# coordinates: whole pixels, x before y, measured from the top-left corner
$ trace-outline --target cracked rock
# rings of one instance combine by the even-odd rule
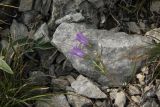
[[[81,13],[77,13],[73,14],[70,14],[63,17],[55,21],[56,24],[60,24],[64,22],[79,22],[84,20],[86,18],[83,17]]]
[[[88,107],[92,106],[92,101],[89,99],[83,96],[77,95],[74,93],[68,93],[67,98],[68,98],[68,102],[74,107],[77,107],[90,106]]]
[[[76,81],[74,81],[71,85],[71,86],[75,91],[77,93],[85,96],[91,98],[99,99],[102,98],[100,99],[105,98],[107,98],[107,96],[95,85],[88,79],[81,75],[77,77]]]

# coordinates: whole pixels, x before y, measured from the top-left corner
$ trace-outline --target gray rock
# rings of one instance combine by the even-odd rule
[[[160,79],[156,79],[155,81],[156,87],[159,87],[160,83]]]
[[[54,64],[55,66],[54,72],[57,76],[61,76],[68,75],[72,72],[73,68],[71,64],[68,60],[66,60],[61,64]]]
[[[158,0],[153,0],[151,4],[150,9],[152,12],[156,12],[159,13],[160,11],[160,1]]]
[[[22,14],[22,20],[25,25],[29,26],[29,24],[34,23],[32,22],[36,19],[35,18],[38,14],[38,12],[34,10],[30,11],[24,12]]]
[[[70,83],[71,84],[76,80],[72,77],[74,76],[69,75],[65,77],[67,78],[67,79]]]
[[[54,48],[50,49],[44,49],[46,50],[41,49],[37,49],[39,57],[40,57],[40,60],[41,66],[47,69],[50,69],[50,66],[51,68],[53,72],[54,68],[53,70],[53,66],[52,68],[51,65],[52,67],[52,65],[56,58],[55,59],[56,55],[55,54],[57,50]],[[51,74],[55,73],[54,72],[51,73],[50,71]]]
[[[55,27],[55,20],[57,24],[64,22],[69,21],[77,22],[85,19],[85,20],[90,27],[98,28],[97,27],[97,25],[99,21],[97,15],[98,11],[95,7],[94,5],[93,7],[93,3],[97,5],[98,0],[95,1],[95,0],[91,2],[89,2],[86,0],[53,0],[51,14],[50,20],[48,21],[48,25],[50,29],[56,28]],[[82,16],[80,14],[76,14],[78,9],[79,10],[82,12]],[[68,15],[71,14],[75,14],[70,16],[68,16]],[[101,3],[102,0],[100,0]],[[82,17],[83,15],[85,17]],[[71,18],[72,16],[72,20]]]
[[[104,0],[87,0],[90,2],[94,4],[96,8],[99,8],[104,6],[105,5]]]
[[[83,96],[77,95],[76,94],[76,93],[71,92],[67,94],[67,98],[69,103],[74,107],[81,107],[85,106],[89,107],[92,106],[92,101],[89,99]]]
[[[160,100],[160,83],[157,89],[156,94],[158,96],[159,102]]]
[[[135,22],[128,22],[127,25],[128,25],[128,29],[130,32],[140,34],[141,33],[140,28]]]
[[[56,76],[60,76],[69,75],[72,71],[72,69],[68,67],[65,67],[65,68],[61,65],[56,64],[55,69],[55,71],[54,71],[56,75]]]
[[[147,66],[145,66],[141,68],[141,70],[144,74],[148,75],[149,73],[149,67]]]
[[[86,0],[87,1],[82,2],[79,6],[79,8],[82,12],[82,14],[85,18],[87,25],[91,27],[92,28],[97,28],[97,26],[100,20],[99,19],[97,15],[98,13],[98,9],[94,7],[96,6],[93,6],[90,2]],[[95,0],[97,1],[99,0],[97,0]],[[103,0],[100,0],[101,1]]]
[[[77,93],[85,96],[91,98],[99,99],[100,98],[107,98],[107,96],[95,85],[88,79],[81,75],[77,77],[76,81],[74,81],[71,85],[71,86],[75,91]]]
[[[159,32],[160,28],[155,28],[151,30],[147,32],[146,32],[145,36],[147,36],[151,38],[157,43],[159,43],[160,41],[159,42],[160,38]]]
[[[147,29],[147,26],[144,22],[140,21],[139,24],[140,30],[144,31],[142,32],[146,32],[150,29]]]
[[[79,5],[83,2],[87,0],[85,0],[75,0],[76,5],[80,6]]]
[[[20,0],[19,12],[20,11],[24,11],[22,12],[27,11],[31,10],[34,2],[34,0]]]
[[[63,63],[61,62],[64,61],[66,59],[64,55],[62,54],[58,55],[58,57],[56,59],[56,63],[61,64],[59,63]]]
[[[52,0],[36,0],[34,7],[35,10],[39,11],[44,15],[48,15],[49,13],[48,14]]]
[[[148,44],[151,40],[146,37],[144,37],[137,35],[127,35],[126,33],[122,32],[115,33],[110,31],[104,30],[91,29],[87,29],[85,25],[81,24],[70,23],[62,23],[56,30],[53,36],[52,42],[70,61],[75,69],[80,73],[87,76],[92,78],[98,82],[103,85],[109,85],[107,84],[114,85],[120,85],[124,83],[124,82],[128,80],[132,74],[133,68],[132,68],[135,63],[137,63],[135,67],[139,67],[140,64],[144,57],[144,53],[146,50],[145,46],[148,46]],[[81,59],[82,58],[76,58],[70,55],[70,50],[71,50],[73,46],[77,45],[77,42],[75,41],[76,33],[79,32],[83,32],[84,34],[94,45],[93,49],[92,54],[96,52],[102,53],[101,56],[103,58],[103,62],[106,67],[108,71],[108,78],[100,73],[100,72],[94,69],[93,65],[89,63],[89,61]],[[85,49],[86,53],[90,51],[89,50]]]
[[[84,20],[86,18],[83,17],[81,13],[77,13],[73,14],[70,14],[63,17],[55,21],[56,24],[60,24],[64,22],[79,22]]]
[[[53,56],[53,55],[56,50],[52,49],[44,50],[42,52],[41,48],[39,51],[37,48],[38,53],[40,57],[40,60],[41,66],[47,69],[50,69],[50,67],[53,68],[51,66],[54,60],[55,60]]]
[[[141,103],[143,103],[147,101],[151,101],[151,100],[156,98],[157,97],[155,87],[150,87],[150,89],[145,92],[142,96]]]
[[[9,44],[7,40],[0,40],[0,49],[6,49],[7,48]]]
[[[155,86],[153,85],[146,85],[144,88],[143,92],[145,93],[151,89],[155,88]]]
[[[62,18],[59,16],[64,16],[64,11],[67,11],[67,9],[63,9],[67,6],[65,5],[69,5],[75,3],[72,1],[71,3],[70,0],[53,0],[52,6],[50,7],[52,7],[51,10],[51,16],[48,22],[48,25],[50,29],[53,29],[55,25],[55,22],[56,20]]]
[[[99,8],[104,6],[105,4],[103,0],[88,0],[91,4],[94,5],[95,8]],[[75,0],[71,2],[76,4],[74,5],[80,6],[78,5],[82,5],[80,4],[84,2],[87,1],[87,0],[86,0]],[[61,3],[65,1],[61,0]],[[53,0],[56,1],[58,0]],[[68,0],[68,1],[69,1],[70,0]]]
[[[116,95],[115,101],[115,105],[118,107],[124,107],[124,106],[126,102],[126,98],[125,93],[121,91],[122,92],[118,92]]]
[[[51,29],[53,29],[55,25],[55,22],[58,16],[59,15],[57,11],[59,10],[54,6],[56,4],[53,3],[51,14],[51,16],[47,24],[49,25],[47,26]]]
[[[8,28],[6,29],[0,30],[0,32],[1,38],[6,37],[10,34],[10,29]]]
[[[116,27],[111,29],[108,31],[114,32],[115,32],[115,33],[120,31],[120,27]]]
[[[99,14],[100,14],[99,18],[100,17],[99,27],[103,28],[104,27],[107,20],[105,13],[104,12],[103,13],[104,9],[101,9]],[[117,26],[117,28],[118,28],[118,27]]]
[[[134,105],[136,104],[130,103],[125,107],[138,107]]]
[[[160,105],[155,102],[157,101],[153,100],[148,100],[150,101],[146,101],[142,106],[143,107],[159,107]]]
[[[64,11],[60,13],[64,15],[62,16],[72,13],[76,13],[77,11],[78,9],[79,11],[79,7],[76,3],[76,0],[62,0],[66,2],[66,3],[61,9]]]
[[[136,86],[132,85],[129,85],[129,91],[130,95],[137,95],[141,94],[141,93],[140,89]]]
[[[105,4],[104,0],[88,0],[91,4],[95,6],[95,8],[99,8],[104,6]],[[79,5],[85,1],[88,1],[86,0],[75,0],[77,6],[78,5]]]
[[[107,103],[106,99],[105,101],[101,101],[97,100],[95,103],[96,106],[93,107],[111,107],[110,103]]]
[[[55,65],[53,63],[49,68],[49,75],[55,78],[56,78],[55,71],[54,73],[55,69]]]
[[[36,107],[70,107],[65,96],[62,94],[60,95],[54,95],[51,97],[47,99],[43,99],[40,101],[38,101]]]
[[[118,91],[118,89],[111,89],[109,92],[110,98],[111,100],[115,100],[116,99],[116,95]]]
[[[131,99],[135,102],[139,104],[140,104],[141,97],[139,96],[131,96]]]
[[[120,0],[105,0],[106,1],[104,1],[106,5],[107,3],[108,8],[112,8],[111,9],[115,7],[117,2]]]
[[[136,75],[136,77],[139,81],[140,84],[143,85],[146,83],[144,82],[145,76],[142,74],[140,73]]]
[[[43,72],[39,71],[34,71],[30,73],[30,76],[28,80],[29,80],[29,82],[33,83],[31,84],[40,85],[44,85],[48,84],[47,80],[48,81],[47,77]]]
[[[28,35],[28,30],[26,26],[24,24],[20,23],[19,23],[15,20],[13,20],[12,25],[10,27],[10,32],[12,36],[13,37],[17,38],[20,37],[24,37]]]
[[[74,89],[72,87],[68,86],[67,85],[65,90],[68,92],[74,92]]]
[[[34,40],[36,40],[42,38],[43,38],[43,42],[49,42],[50,41],[49,38],[49,34],[48,27],[46,23],[44,23],[44,25],[43,23],[35,33],[34,36]]]
[[[64,89],[68,86],[70,85],[68,81],[63,79],[58,78],[56,79],[52,79],[51,85],[52,84],[59,87],[60,88]]]

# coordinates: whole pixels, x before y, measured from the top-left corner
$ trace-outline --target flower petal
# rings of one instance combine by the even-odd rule
[[[76,46],[72,48],[70,52],[71,54],[71,55],[80,57],[80,58],[84,57],[85,53],[79,48]]]
[[[76,40],[80,42],[81,44],[86,45],[89,43],[88,38],[87,38],[82,34],[84,33],[79,32],[78,34],[77,32],[76,39]]]

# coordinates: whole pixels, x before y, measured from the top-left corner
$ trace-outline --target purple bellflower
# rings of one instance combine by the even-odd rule
[[[79,48],[76,46],[72,48],[70,53],[71,53],[72,56],[77,56],[81,58],[83,58],[85,55],[84,51],[83,51]]]
[[[89,44],[89,42],[88,38],[87,38],[83,35],[84,34],[80,32],[76,34],[76,39],[74,39],[78,41],[82,44],[85,45],[85,46]]]

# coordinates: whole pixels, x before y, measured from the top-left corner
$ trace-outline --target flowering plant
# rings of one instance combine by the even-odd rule
[[[95,68],[95,69],[99,70],[102,74],[106,74],[107,71],[105,66],[104,65],[102,59],[101,61],[101,56],[98,54],[94,55],[96,54],[91,54],[93,55],[85,53],[83,49],[82,50],[82,46],[84,48],[86,48],[90,50],[91,47],[92,49],[92,45],[88,38],[84,36],[85,35],[81,32],[80,32],[76,34],[76,36],[75,40],[79,42],[80,44],[80,46],[73,46],[71,50],[70,51],[71,56],[75,56],[81,58],[82,58],[88,61],[88,60],[91,61]]]

